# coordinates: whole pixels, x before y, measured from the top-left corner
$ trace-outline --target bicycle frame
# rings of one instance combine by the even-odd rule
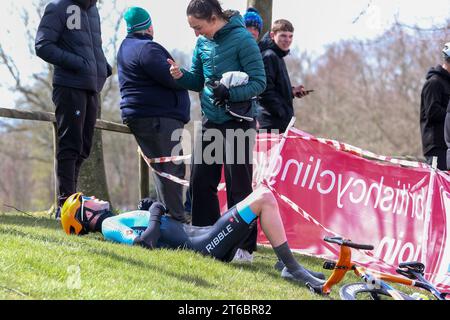
[[[410,271],[409,274],[418,280],[406,278],[408,274],[400,269],[399,273],[405,274],[405,277],[392,275],[376,271],[369,271],[364,267],[355,265],[352,261],[351,256],[352,255],[351,248],[367,250],[373,250],[373,246],[353,243],[349,240],[345,240],[341,238],[325,238],[324,240],[331,243],[335,243],[340,245],[340,250],[339,257],[337,262],[325,262],[324,268],[329,269],[333,269],[333,272],[326,282],[320,289],[322,294],[329,295],[333,287],[342,281],[348,271],[352,271],[370,285],[383,289],[389,293],[394,299],[403,300],[406,298],[401,293],[386,282],[424,289],[432,293],[438,299],[445,300],[446,294],[440,292],[427,281],[420,272]],[[309,287],[317,293],[318,288]]]
[[[415,286],[415,281],[401,277],[387,274],[375,271],[368,272],[366,268],[358,266],[354,266],[354,270],[355,274],[363,279],[367,283],[371,285],[375,288],[380,288],[386,290],[394,299],[399,300],[405,300],[403,296],[399,292],[399,291],[394,288],[384,281],[396,283],[408,286]]]

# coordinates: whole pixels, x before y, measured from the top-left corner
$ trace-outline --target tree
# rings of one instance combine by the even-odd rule
[[[263,35],[270,30],[272,22],[272,18],[273,0],[248,0],[247,5],[248,7],[252,7],[258,10],[262,18],[264,23],[263,30],[261,36]]]

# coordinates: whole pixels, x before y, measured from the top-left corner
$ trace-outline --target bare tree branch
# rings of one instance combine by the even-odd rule
[[[118,2],[114,1],[114,11],[117,15],[118,17],[114,25],[114,36],[110,39],[109,44],[112,47],[114,60],[113,61],[112,66],[111,66],[113,70],[113,76],[116,72],[117,59],[118,45],[118,36],[119,32],[118,32],[121,25],[120,21],[124,18],[123,17],[125,10],[126,9],[120,10],[117,7],[117,3]],[[114,79],[112,75],[108,80],[106,87],[102,90],[102,94],[103,98],[108,97],[113,88],[113,83]]]
[[[39,74],[33,74],[32,76],[35,80],[43,85],[51,92],[53,89],[52,84],[51,86],[51,81],[49,81],[48,75],[47,78],[45,78],[41,75]]]
[[[4,64],[15,81],[17,82],[17,79],[20,79],[20,73],[16,65],[9,55],[7,55],[3,47],[0,42],[0,61],[3,61]]]
[[[413,30],[419,32],[433,32],[446,31],[450,31],[450,23],[446,23],[448,24],[445,26],[434,26],[430,28],[422,28],[416,25],[410,25],[403,23],[400,22],[396,20],[395,25],[401,28],[405,28]]]
[[[28,101],[33,104],[40,106],[45,111],[47,103],[43,101],[38,93],[34,92],[22,85],[20,72],[18,68],[13,60],[13,58],[6,53],[2,45],[0,43],[0,61],[3,61],[4,64],[15,82],[15,89],[23,94]]]
[[[42,100],[42,96],[37,93],[29,89],[24,87],[19,83],[16,86],[16,90],[20,92],[25,96],[26,100],[36,106],[40,107],[41,110],[48,110],[48,107],[49,103]]]
[[[30,217],[35,218],[34,216],[27,212],[21,210],[13,206],[7,204],[3,204],[3,206],[8,208],[13,209],[21,213]]]
[[[369,1],[365,9],[362,10],[359,14],[352,22],[352,24],[353,24],[357,23],[362,16],[366,14],[366,13],[372,4],[372,0],[369,0]]]
[[[30,54],[30,55],[34,55],[35,50],[34,47],[34,35],[31,34],[31,30],[29,20],[30,20],[30,16],[28,11],[27,10],[23,8],[21,14],[21,18],[24,24],[24,25],[26,31],[27,43],[28,50]]]

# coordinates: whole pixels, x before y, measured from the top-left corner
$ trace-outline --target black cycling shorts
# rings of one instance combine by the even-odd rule
[[[161,235],[158,243],[158,247],[163,248],[181,248],[190,249],[203,254],[212,256],[220,260],[228,262],[232,260],[237,249],[241,242],[246,239],[252,227],[256,221],[257,216],[251,211],[249,207],[245,207],[240,213],[235,207],[225,213],[213,226],[205,227],[196,227],[180,223],[166,216],[162,217],[160,231],[161,229]]]

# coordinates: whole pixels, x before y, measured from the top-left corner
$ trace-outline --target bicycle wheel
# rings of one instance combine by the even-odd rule
[[[382,288],[376,288],[370,287],[365,283],[353,283],[342,286],[339,292],[341,299],[346,300],[368,300],[366,299],[373,300],[392,300],[393,298],[389,292]],[[401,292],[397,291],[403,299],[408,300],[413,299],[408,295]]]

